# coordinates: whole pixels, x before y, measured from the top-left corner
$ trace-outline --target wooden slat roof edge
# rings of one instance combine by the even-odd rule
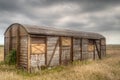
[[[97,33],[88,32],[78,31],[65,29],[61,29],[49,27],[42,26],[30,25],[15,23],[14,23],[10,25],[6,30],[4,34],[6,33],[8,29],[14,25],[20,25],[26,30],[28,34],[38,35],[42,34],[40,35],[49,35],[64,36],[69,36],[83,38],[88,38],[95,39],[106,38],[102,35]]]

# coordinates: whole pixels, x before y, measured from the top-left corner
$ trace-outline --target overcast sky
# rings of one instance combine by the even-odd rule
[[[61,28],[83,31],[96,32],[101,34],[105,36],[107,40],[107,44],[120,44],[120,0],[0,0],[0,44],[3,44],[4,41],[3,38],[5,30],[10,24],[15,23],[19,23],[37,25],[48,26],[52,27]]]

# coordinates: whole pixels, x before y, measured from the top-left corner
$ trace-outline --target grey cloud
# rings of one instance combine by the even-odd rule
[[[82,8],[83,11],[87,11],[87,12],[89,11],[90,12],[98,10],[102,10],[108,7],[113,6],[111,7],[116,6],[120,4],[120,0],[28,0],[30,1],[24,0],[9,0],[11,1],[5,0],[0,0],[0,10],[2,10],[12,12],[16,12],[20,13],[19,12],[24,14],[28,12],[32,11],[32,7],[39,7],[43,8],[42,7],[44,8],[49,7],[55,5],[56,7],[59,3],[59,5],[63,5],[63,6],[68,4],[69,3],[73,4],[78,5]],[[73,7],[75,6],[70,6]],[[78,10],[79,12],[79,9]]]
[[[91,22],[97,24],[93,27],[96,27],[97,31],[120,31],[120,20],[118,15],[116,19],[116,15],[112,15],[114,16],[106,17],[101,17],[99,18],[94,16],[90,17]],[[106,14],[106,16],[107,16],[107,15]]]
[[[102,10],[108,8],[112,6],[118,6],[120,4],[120,0],[39,0],[41,1],[37,0],[36,1],[34,0],[29,0],[29,5],[40,7],[44,7],[56,5],[60,4],[61,5],[65,5],[69,3],[76,4],[77,5],[81,5],[79,6],[83,8],[83,11],[88,11],[86,12],[90,11],[89,12],[95,11],[98,10],[96,11]]]
[[[75,22],[69,21],[71,22],[66,22],[68,23],[64,24],[63,28],[64,27],[75,30],[83,29],[86,25],[87,24],[79,22]]]
[[[101,32],[99,33],[105,32],[120,31],[120,12],[115,12],[114,8],[119,7],[120,7],[120,0],[28,0],[0,0],[0,17],[1,15],[0,22],[0,35],[3,35],[4,32],[7,27],[12,23],[14,23],[14,20],[12,19],[23,19],[24,22],[24,23],[31,24],[32,20],[34,23],[35,21],[37,25],[41,25],[58,27],[65,28],[73,29],[82,31],[86,31]],[[73,17],[77,19],[74,19],[70,18],[69,21],[59,22],[59,20],[67,16]],[[88,14],[87,18],[84,19],[89,21],[83,23],[82,20],[77,16],[83,16],[84,14]],[[116,13],[116,14],[108,16],[108,15],[101,12],[106,12],[110,9],[113,9],[113,11],[111,12]],[[101,15],[107,16],[105,17],[98,17],[96,13],[97,12],[102,14]],[[23,18],[19,17],[18,18],[15,16],[19,15],[23,16]],[[51,11],[52,8],[56,8],[58,10],[55,10]],[[27,20],[27,19],[30,20],[31,22],[28,21]],[[60,5],[62,7],[57,7]],[[93,23],[95,25],[90,25]],[[77,8],[74,7],[78,6],[77,7]],[[24,19],[26,20],[25,22]],[[56,24],[57,23],[59,24]]]

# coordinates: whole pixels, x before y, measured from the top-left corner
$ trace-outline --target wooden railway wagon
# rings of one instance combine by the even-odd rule
[[[23,24],[14,23],[8,27],[4,35],[5,35],[4,43],[5,45],[4,58],[5,60],[7,53],[8,55],[11,50],[15,49],[17,54],[17,67],[22,68],[26,69],[24,70],[32,71],[36,69],[38,69],[44,66],[48,67],[53,66],[61,65],[62,64],[64,65],[76,60],[99,59],[101,59],[106,53],[106,42],[105,37],[101,35],[96,33],[84,32],[75,31],[69,30],[63,30],[59,29],[51,28],[40,26],[22,25]]]

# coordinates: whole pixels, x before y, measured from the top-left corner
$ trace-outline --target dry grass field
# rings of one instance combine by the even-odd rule
[[[111,45],[107,46],[107,53],[106,57],[101,60],[91,61],[86,61],[78,62],[80,61],[72,62],[74,63],[67,66],[60,66],[55,68],[43,70],[37,73],[34,73],[30,74],[26,72],[21,70],[18,70],[14,67],[16,66],[9,66],[4,64],[3,62],[0,62],[0,80],[120,80],[120,46]],[[0,56],[0,61],[2,61],[3,57],[3,51],[1,51],[2,50],[4,49],[2,48],[0,48]]]
[[[1,44],[0,46],[0,61],[3,61],[4,57],[3,58],[4,54],[3,55],[4,52],[4,48]]]

